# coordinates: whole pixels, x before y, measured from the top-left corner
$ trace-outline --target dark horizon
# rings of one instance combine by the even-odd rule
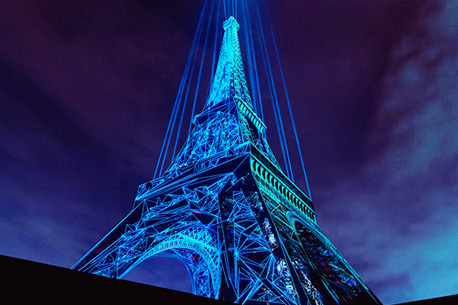
[[[383,303],[398,303],[455,294],[458,286],[458,277],[449,270],[458,263],[455,253],[458,246],[458,137],[457,80],[458,62],[457,21],[458,6],[453,0],[435,1],[357,1],[349,3],[320,2],[268,3],[302,148],[303,155],[319,225],[341,253]],[[183,71],[203,1],[194,2],[174,0],[161,3],[116,1],[108,5],[102,1],[49,1],[39,4],[24,0],[0,4],[0,100],[0,126],[3,131],[0,141],[0,233],[0,254],[69,268],[116,225],[131,209],[138,185],[152,179],[156,162]],[[126,277],[189,292],[190,282],[183,264],[165,258],[153,258]],[[272,145],[274,127],[268,127],[268,139]]]

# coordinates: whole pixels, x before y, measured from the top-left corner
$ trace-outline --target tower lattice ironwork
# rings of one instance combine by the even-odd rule
[[[147,258],[156,255],[176,257],[184,263],[190,274],[193,294],[243,304],[343,304],[347,303],[378,304],[378,300],[325,236],[318,227],[312,201],[283,173],[266,140],[266,126],[254,110],[245,78],[237,32],[240,25],[231,17],[224,24],[225,31],[216,72],[208,99],[202,112],[193,118],[194,127],[185,144],[162,176],[139,186],[133,209],[116,227],[74,265],[72,269],[116,278],[120,278]]]

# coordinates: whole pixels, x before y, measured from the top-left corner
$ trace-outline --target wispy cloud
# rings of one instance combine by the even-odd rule
[[[322,226],[350,262],[384,303],[396,303],[457,293],[458,277],[452,272],[458,265],[458,259],[455,254],[458,247],[458,165],[458,50],[456,36],[458,19],[449,17],[458,15],[458,5],[453,1],[444,1],[440,7],[431,4],[424,7],[417,22],[408,27],[399,45],[393,50],[391,61],[381,87],[380,109],[375,119],[374,127],[367,140],[366,147],[374,153],[360,172],[356,173],[350,181],[340,182],[331,190],[319,190],[327,195],[323,207],[318,206]],[[332,200],[339,204],[327,207],[325,203]],[[365,207],[364,202],[370,203],[370,207]]]

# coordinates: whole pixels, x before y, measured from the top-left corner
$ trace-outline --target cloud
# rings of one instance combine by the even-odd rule
[[[439,7],[429,3],[422,9],[417,22],[407,27],[398,46],[393,49],[390,63],[381,86],[380,107],[365,145],[371,156],[359,172],[348,181],[340,181],[331,189],[318,191],[315,197],[326,197],[325,206],[318,205],[320,225],[383,303],[395,303],[442,296],[456,293],[458,286],[458,278],[453,271],[458,265],[456,253],[458,242],[458,172],[458,102],[458,50],[456,38],[457,21],[458,6],[455,1],[443,1]],[[326,202],[338,203],[327,206]]]
[[[458,107],[456,102],[458,98],[458,43],[453,28],[458,27],[458,21],[453,21],[448,17],[451,11],[458,12],[458,6],[451,1],[445,1],[441,9],[434,14],[430,15],[431,6],[426,6],[420,19],[410,32],[403,37],[401,43],[393,52],[390,66],[385,79],[382,105],[376,122],[378,130],[372,136],[376,139],[389,138],[390,144],[381,160],[381,165],[391,167],[393,171],[397,168],[404,170],[398,172],[402,175],[414,175],[425,171],[436,162],[439,155],[442,162],[453,157],[458,153],[458,134],[454,131],[458,130]]]

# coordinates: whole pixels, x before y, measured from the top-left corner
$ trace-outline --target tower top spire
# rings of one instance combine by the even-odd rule
[[[222,102],[235,99],[241,100],[252,109],[252,102],[250,97],[244,72],[240,47],[237,33],[240,26],[236,19],[232,16],[223,23],[223,27],[225,31],[219,57],[216,73],[212,85],[209,97],[206,104],[206,107],[211,107]]]
[[[236,19],[232,16],[230,16],[225,22],[224,20],[223,26],[224,30],[227,30],[229,28],[235,29],[235,31],[238,31],[239,27],[240,27]]]

